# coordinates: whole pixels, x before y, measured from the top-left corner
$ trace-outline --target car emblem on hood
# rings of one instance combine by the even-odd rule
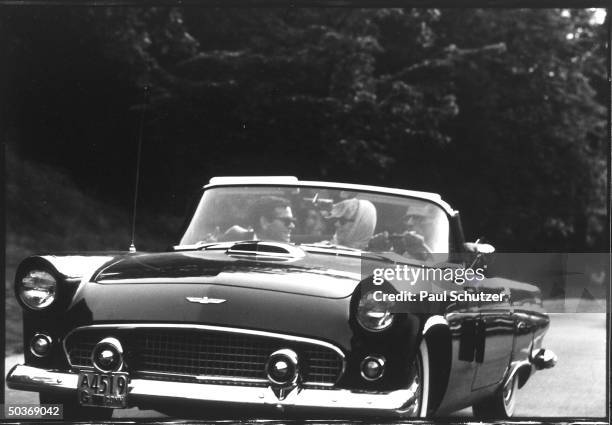
[[[218,304],[223,303],[227,300],[221,299],[211,298],[204,296],[206,297],[186,297],[186,300],[193,303],[208,304]]]

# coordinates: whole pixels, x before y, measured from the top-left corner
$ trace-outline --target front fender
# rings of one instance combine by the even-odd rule
[[[124,252],[91,252],[93,253],[35,255],[27,258],[20,263],[17,270],[16,277],[23,273],[27,270],[38,267],[42,267],[56,274],[57,277],[65,281],[76,282],[80,281],[84,277],[90,277],[96,270],[120,256],[127,254]]]

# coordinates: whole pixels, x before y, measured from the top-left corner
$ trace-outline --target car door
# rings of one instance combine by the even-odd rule
[[[514,339],[514,320],[512,316],[512,310],[509,290],[504,283],[505,279],[497,278],[485,278],[481,283],[474,286],[469,290],[476,294],[484,295],[484,299],[478,302],[478,315],[475,332],[476,336],[474,356],[476,364],[476,370],[472,386],[472,391],[491,385],[499,383],[505,375],[511,359]],[[490,301],[485,298],[491,296]],[[493,299],[499,297],[498,301]]]
[[[451,333],[451,367],[449,373],[447,389],[452,387],[452,391],[447,391],[439,407],[439,411],[448,414],[458,409],[464,408],[470,399],[476,368],[475,355],[476,339],[479,314],[479,304],[470,300],[463,298],[451,302],[446,306],[445,317]],[[462,293],[469,290],[451,281],[447,281],[439,285],[445,285],[443,289],[449,293]],[[462,263],[455,265],[446,265],[448,269],[464,268]]]

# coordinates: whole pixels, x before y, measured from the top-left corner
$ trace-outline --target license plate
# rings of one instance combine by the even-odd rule
[[[93,372],[80,372],[78,382],[78,395],[79,401],[82,406],[92,406],[114,408],[127,408],[127,398],[129,378],[128,373],[122,372],[101,373]]]

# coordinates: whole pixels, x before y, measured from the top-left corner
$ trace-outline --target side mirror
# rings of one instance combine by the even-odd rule
[[[490,260],[490,256],[495,252],[495,248],[489,244],[480,242],[481,239],[479,239],[475,242],[468,242],[464,243],[464,247],[468,253],[472,254],[469,262],[470,264],[469,268],[474,268],[481,267],[486,269]]]
[[[495,248],[491,245],[486,243],[482,243],[478,242],[468,242],[464,243],[464,246],[468,252],[477,254],[478,255],[489,255],[495,253]]]

